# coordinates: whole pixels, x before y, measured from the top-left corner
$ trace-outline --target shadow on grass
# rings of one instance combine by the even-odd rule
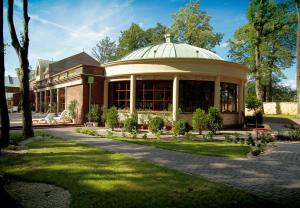
[[[201,177],[193,176],[166,169],[146,162],[133,159],[119,154],[107,152],[95,147],[89,147],[66,140],[54,138],[29,143],[29,152],[17,161],[12,158],[4,160],[0,157],[1,167],[1,171],[7,176],[13,177],[22,180],[35,181],[53,184],[64,188],[70,191],[71,195],[71,207],[200,207],[251,207],[276,206],[276,204],[239,190],[220,183],[211,182]]]

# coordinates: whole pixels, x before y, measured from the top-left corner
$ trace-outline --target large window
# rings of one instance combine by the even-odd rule
[[[136,90],[136,108],[139,109],[149,109],[157,111],[166,110],[168,110],[168,106],[172,104],[172,81],[154,80],[139,80],[137,81]]]
[[[226,83],[221,83],[221,112],[237,112],[237,86],[236,84]]]
[[[204,81],[184,80],[180,80],[179,83],[180,92],[179,95],[179,106],[182,112],[192,112],[196,110],[194,109],[201,108],[207,111],[209,107],[214,105],[214,82],[210,81]]]
[[[130,107],[130,82],[128,81],[120,81],[116,82],[110,82],[109,85],[109,106],[115,106],[119,109],[126,109]]]

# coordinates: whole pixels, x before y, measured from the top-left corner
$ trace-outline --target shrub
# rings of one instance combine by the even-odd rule
[[[249,109],[254,111],[254,114],[256,127],[257,129],[258,120],[259,122],[258,117],[260,117],[260,115],[262,119],[262,112],[261,109],[263,108],[263,104],[262,101],[258,100],[255,96],[249,96],[251,97],[247,97],[246,102],[246,107]]]
[[[251,146],[255,146],[255,143],[251,133],[249,133],[247,139],[246,144],[247,142],[247,145]]]
[[[106,123],[109,128],[111,128],[111,130],[114,130],[115,126],[116,128],[118,124],[118,112],[116,107],[114,106],[110,108],[107,111],[105,117],[106,115]]]
[[[214,107],[210,107],[208,111],[207,120],[207,126],[210,131],[214,134],[216,134],[216,130],[217,131],[221,129],[223,124],[223,119],[221,113],[218,108]]]
[[[99,105],[95,104],[92,104],[90,108],[90,112],[87,115],[88,120],[91,122],[99,122],[100,117],[101,113],[101,109],[100,109]]]
[[[233,141],[233,137],[232,139],[231,135],[225,135],[225,142],[228,142],[229,143]]]
[[[261,150],[259,149],[255,149],[251,151],[252,155],[254,156],[258,156],[261,152]]]
[[[189,132],[190,128],[189,129],[189,125],[187,121],[182,119],[177,120],[175,123],[174,121],[173,131],[175,135],[185,135],[186,132]]]
[[[137,130],[138,126],[138,122],[136,118],[137,117],[129,117],[125,119],[124,123],[124,127],[127,132],[132,133],[132,132]]]
[[[198,130],[200,135],[202,134],[202,130],[206,128],[207,126],[207,117],[205,113],[205,111],[200,108],[197,108],[195,112],[193,113],[192,120],[192,124],[193,128]]]
[[[192,133],[186,132],[185,133],[185,139],[189,141],[192,141],[194,139],[194,135]]]
[[[9,144],[16,145],[23,140],[24,140],[24,136],[23,136],[22,132],[10,132],[9,139]]]
[[[98,136],[98,134],[96,130],[89,128],[77,128],[74,130],[78,133],[80,133],[94,136]]]
[[[74,99],[75,100],[71,100],[69,105],[68,106],[68,111],[70,112],[68,112],[70,117],[72,118],[70,119],[76,119],[77,115],[77,113],[78,101]]]
[[[149,123],[149,127],[148,127],[151,132],[156,134],[157,133],[162,130],[164,126],[164,122],[163,118],[157,116],[157,117],[152,118]]]

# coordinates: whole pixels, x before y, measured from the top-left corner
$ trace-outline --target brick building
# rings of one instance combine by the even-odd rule
[[[89,98],[91,100],[91,104],[98,104],[101,106],[103,102],[103,92],[104,72],[104,68],[100,66],[99,62],[98,62],[90,56],[84,52],[80,53],[55,62],[47,60],[39,60],[35,69],[35,73],[30,83],[35,95],[35,100],[36,112],[45,112],[49,111],[50,107],[56,106],[57,112],[61,112],[67,109],[69,103],[73,100],[78,100],[78,122],[85,122],[89,107]],[[89,92],[91,86],[91,98]]]

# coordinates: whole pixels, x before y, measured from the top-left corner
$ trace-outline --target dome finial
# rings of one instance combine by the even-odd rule
[[[164,35],[166,42],[167,43],[171,43],[171,35],[169,33]]]

